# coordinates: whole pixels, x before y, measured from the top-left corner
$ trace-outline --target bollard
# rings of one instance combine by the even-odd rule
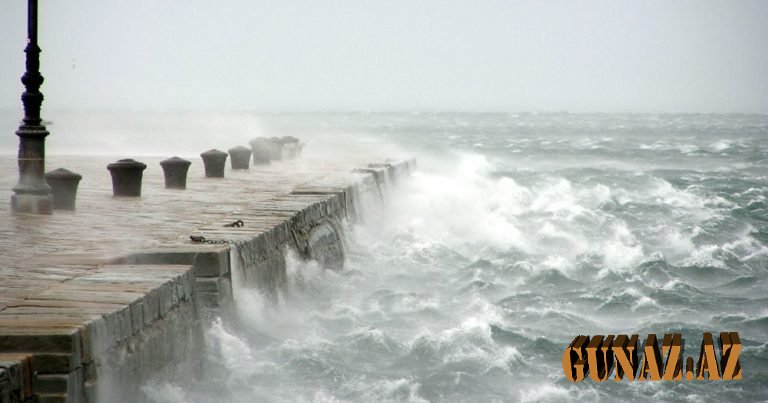
[[[249,143],[252,150],[252,157],[254,165],[258,165],[269,164],[271,159],[271,143],[268,138],[262,137],[258,137],[253,139]]]
[[[270,154],[271,160],[282,160],[282,150],[283,144],[281,139],[277,137],[269,137],[270,145]]]
[[[228,150],[230,156],[230,160],[232,169],[249,169],[251,153],[252,153],[251,149],[241,146],[239,146]]]
[[[291,136],[285,136],[281,138],[283,145],[283,151],[284,157],[289,159],[296,158],[299,154],[299,139],[295,137]]]
[[[211,178],[223,178],[224,176],[225,165],[228,154],[219,150],[213,149],[200,154],[204,162],[205,172],[205,176]]]
[[[45,173],[45,179],[51,188],[53,198],[53,208],[60,210],[75,210],[76,196],[79,182],[82,178],[81,175],[62,168]]]
[[[114,196],[120,196],[137,197],[141,196],[141,190],[143,171],[147,165],[132,159],[121,159],[114,163],[108,165],[107,168],[111,173]]]
[[[165,182],[165,188],[182,189],[186,189],[187,174],[191,163],[190,161],[174,156],[174,157],[166,159],[160,162],[160,164],[164,172]]]

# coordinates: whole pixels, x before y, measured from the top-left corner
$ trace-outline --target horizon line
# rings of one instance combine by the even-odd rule
[[[234,108],[230,109],[220,108],[203,109],[197,108],[78,108],[54,107],[52,108],[44,108],[43,116],[46,110],[53,112],[79,112],[86,113],[90,112],[107,113],[247,113],[271,115],[308,114],[408,114],[417,115],[421,114],[430,115],[453,114],[497,114],[552,115],[556,114],[565,115],[751,115],[768,116],[768,111],[763,112],[729,111],[581,111],[559,110],[491,110],[449,109],[422,109],[418,108],[406,109],[343,109],[339,108],[329,109],[250,109]],[[0,107],[1,112],[20,112],[23,118],[23,107]]]

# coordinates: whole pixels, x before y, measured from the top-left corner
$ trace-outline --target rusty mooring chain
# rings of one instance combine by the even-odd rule
[[[190,235],[190,239],[194,242],[198,243],[215,244],[229,244],[234,243],[233,241],[223,240],[211,240],[207,239],[203,236],[199,235]],[[243,227],[245,223],[241,220],[237,220],[233,222],[223,226],[227,227]]]
[[[211,244],[229,244],[234,243],[234,241],[222,240],[211,240],[207,239],[203,236],[194,235],[190,235],[190,238],[193,242]]]

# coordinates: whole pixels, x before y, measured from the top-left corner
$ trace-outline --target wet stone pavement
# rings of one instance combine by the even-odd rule
[[[304,158],[275,161],[268,165],[251,166],[251,170],[231,170],[227,161],[226,178],[205,178],[201,158],[191,158],[186,190],[165,189],[160,157],[135,158],[147,164],[144,174],[141,198],[112,197],[111,177],[105,166],[118,158],[92,157],[49,156],[46,163],[48,171],[63,167],[83,175],[78,191],[75,211],[56,210],[52,216],[13,214],[10,210],[11,190],[17,180],[16,160],[11,156],[0,156],[0,282],[0,311],[9,299],[22,298],[70,276],[76,276],[112,258],[154,247],[190,243],[189,237],[197,228],[217,222],[233,211],[244,208],[254,202],[270,200],[282,194],[288,194],[294,187],[320,179],[325,176],[350,172],[356,167],[365,166],[365,162],[347,158],[343,161],[309,160]]]

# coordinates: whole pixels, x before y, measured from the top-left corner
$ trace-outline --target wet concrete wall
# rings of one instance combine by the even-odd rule
[[[199,319],[194,298],[194,274],[190,266],[174,265],[119,265],[107,264],[70,280],[58,283],[3,310],[0,320],[0,346],[3,378],[10,378],[10,389],[3,385],[3,394],[10,395],[8,401],[66,402],[111,401],[99,395],[101,380],[117,373],[125,389],[131,389],[130,380],[139,379],[138,374],[157,368],[173,356],[177,347],[194,346],[190,337],[199,333]],[[66,270],[74,271],[78,268],[58,268],[59,272]]]
[[[31,382],[30,384],[31,376],[29,361],[29,356],[22,354],[0,354],[0,403],[16,403],[30,401],[32,397]]]
[[[276,223],[250,239],[240,240],[234,243],[234,250],[245,286],[258,288],[265,294],[274,298],[287,284],[285,255],[289,250],[301,259],[317,261],[323,268],[342,271],[345,257],[342,220],[358,220],[362,207],[362,200],[366,197],[383,198],[387,188],[408,175],[415,167],[415,160],[375,164],[363,169],[358,169],[347,175],[336,175],[307,183],[295,188],[291,194],[276,198],[269,203],[256,206],[251,210],[237,212],[228,219],[240,219],[245,223]],[[231,230],[235,233],[242,233],[242,228]]]

